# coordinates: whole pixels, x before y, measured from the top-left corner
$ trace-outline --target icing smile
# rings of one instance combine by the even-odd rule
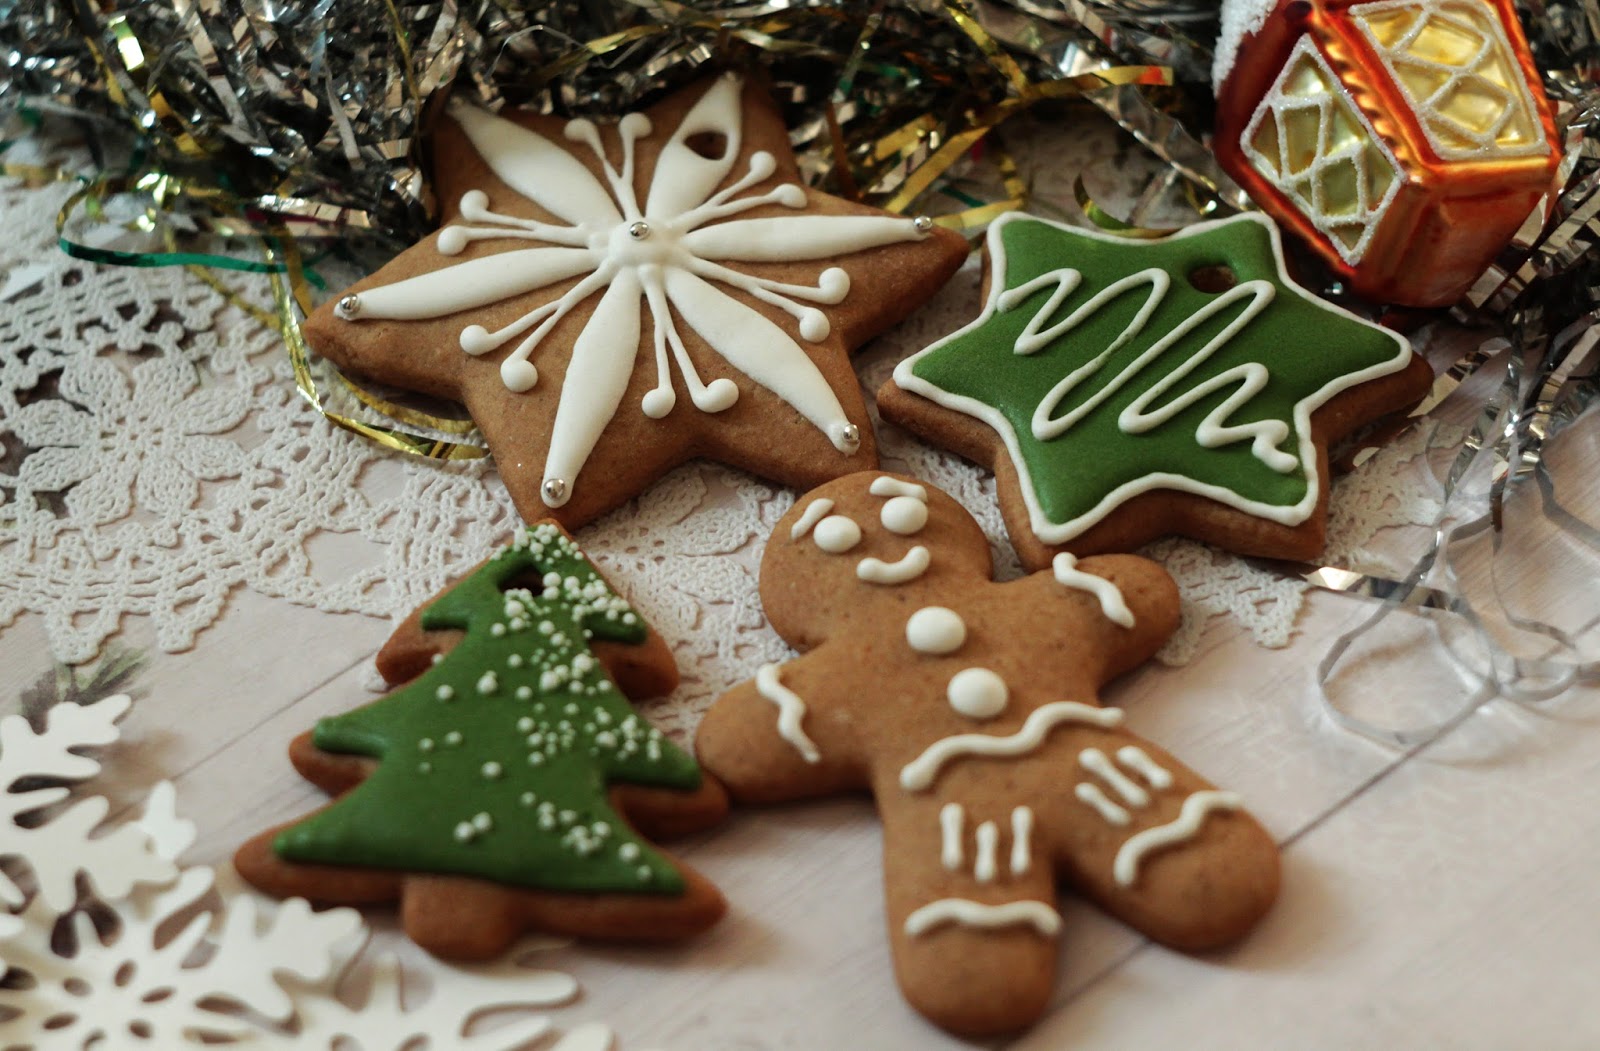
[[[735,219],[764,206],[807,212],[811,199],[795,182],[751,194],[777,171],[777,160],[766,150],[750,154],[746,171],[721,188],[740,154],[742,87],[737,77],[721,78],[690,110],[658,154],[646,192],[635,189],[635,145],[654,131],[649,117],[634,112],[616,126],[623,154],[620,170],[608,160],[597,126],[582,118],[566,123],[565,138],[589,149],[603,168],[603,181],[573,155],[532,130],[466,105],[453,106],[450,115],[501,181],[569,226],[493,212],[485,192],[472,189],[461,198],[458,222],[442,230],[435,245],[443,255],[457,255],[477,240],[523,240],[545,245],[481,257],[341,299],[334,313],[347,321],[434,318],[519,297],[579,277],[576,286],[493,332],[473,323],[459,332],[461,350],[477,357],[516,343],[500,363],[500,377],[511,392],[529,391],[540,379],[531,357],[566,315],[599,292],[601,299],[572,348],[540,491],[547,506],[560,507],[625,394],[637,359],[645,307],[652,323],[656,385],[641,398],[640,410],[656,420],[675,408],[674,363],[697,410],[714,414],[735,405],[740,389],[725,376],[706,383],[688,354],[681,325],[699,337],[720,357],[792,406],[846,456],[860,448],[860,434],[808,352],[748,300],[773,306],[792,316],[799,338],[814,344],[830,336],[829,318],[813,304],[838,305],[850,292],[849,274],[837,266],[822,270],[814,285],[788,283],[744,272],[738,263],[768,264],[820,259],[928,236],[930,221],[896,217],[812,214]],[[707,134],[721,140],[722,153],[708,157],[689,142]]]

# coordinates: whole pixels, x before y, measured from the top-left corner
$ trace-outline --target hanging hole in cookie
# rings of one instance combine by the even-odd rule
[[[1192,287],[1204,294],[1218,294],[1229,291],[1238,284],[1238,277],[1231,268],[1225,264],[1213,264],[1195,268],[1188,273],[1187,278]]]
[[[724,158],[729,146],[729,138],[725,133],[706,131],[693,134],[684,139],[684,143],[691,151],[708,160],[720,160]]]

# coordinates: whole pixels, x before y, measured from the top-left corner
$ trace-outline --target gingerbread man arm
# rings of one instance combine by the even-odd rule
[[[780,665],[764,665],[754,680],[747,681],[724,693],[704,716],[696,735],[695,750],[702,767],[721,780],[734,800],[749,803],[771,803],[823,796],[866,788],[869,778],[846,722],[839,721],[841,701],[831,676],[821,669],[817,652]]]

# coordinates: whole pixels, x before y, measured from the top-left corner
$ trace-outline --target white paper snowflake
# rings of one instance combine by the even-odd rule
[[[166,1051],[240,1041],[302,1051],[516,1051],[551,1033],[549,1017],[525,1012],[567,1002],[577,994],[577,982],[563,973],[523,968],[513,958],[481,967],[432,966],[423,971],[432,992],[419,1007],[401,991],[412,986],[393,957],[357,958],[369,932],[358,913],[347,908],[316,912],[298,898],[264,909],[260,899],[209,867],[178,868],[175,860],[194,841],[194,825],[175,817],[172,786],[162,783],[151,792],[142,817],[104,836],[90,837],[108,805],[102,797],[85,798],[36,828],[22,828],[14,819],[66,799],[65,787],[30,788],[36,780],[81,780],[98,772],[100,764],[73,749],[110,744],[118,737],[115,721],[128,707],[128,698],[119,695],[91,706],[61,705],[52,710],[45,731],[36,735],[20,716],[0,721],[0,774],[24,790],[6,795],[12,819],[3,828],[5,855],[26,865],[40,889],[30,897],[8,880],[4,885],[14,911],[0,913],[0,1047],[41,1051]],[[610,1051],[611,1031],[600,1024],[576,1029],[547,1051]],[[369,981],[366,995],[354,1007],[339,995],[354,973]],[[505,1025],[478,1026],[483,1015],[510,1009],[523,1013]],[[93,900],[69,892],[80,874],[94,890]],[[527,948],[561,944],[546,939]]]
[[[57,782],[79,781],[95,776],[101,770],[98,760],[75,753],[74,749],[106,745],[118,738],[116,723],[131,703],[126,695],[116,695],[87,706],[64,704],[49,709],[44,732],[36,734],[20,714],[0,718],[0,859],[20,861],[29,871],[38,889],[38,904],[57,915],[70,910],[78,899],[76,881],[81,872],[101,898],[121,898],[138,885],[168,883],[177,873],[170,859],[149,851],[147,834],[130,825],[99,836],[94,835],[110,806],[101,796],[80,800],[59,811],[49,810],[69,798],[70,788],[58,783],[39,784],[34,778]],[[14,910],[25,904],[24,892],[0,871],[0,903]],[[27,827],[17,821],[43,812],[44,821]]]
[[[659,152],[643,204],[635,188],[635,143],[653,133],[650,118],[630,113],[618,125],[623,154],[621,171],[610,164],[594,122],[579,118],[566,124],[565,137],[590,149],[603,165],[605,185],[567,149],[526,128],[464,104],[451,108],[452,117],[499,180],[569,226],[554,225],[497,213],[481,189],[462,196],[459,223],[443,230],[435,243],[440,254],[458,255],[471,241],[517,239],[546,245],[477,258],[340,299],[334,313],[347,321],[432,319],[519,297],[578,277],[578,284],[494,333],[475,323],[460,331],[461,349],[479,356],[521,339],[499,368],[508,389],[526,392],[539,378],[530,357],[547,334],[579,304],[604,289],[603,296],[573,346],[558,405],[541,492],[548,506],[560,507],[627,389],[640,348],[642,301],[650,307],[657,381],[640,405],[647,417],[662,418],[676,405],[668,358],[675,361],[697,409],[711,414],[736,402],[738,387],[726,377],[704,384],[689,356],[677,326],[680,320],[732,365],[788,402],[847,455],[859,447],[859,434],[811,357],[783,329],[719,284],[793,315],[800,337],[813,343],[829,336],[827,315],[808,303],[839,304],[850,291],[850,276],[840,267],[827,267],[812,287],[752,275],[728,264],[817,260],[928,236],[931,221],[887,216],[807,214],[721,221],[765,205],[807,211],[809,197],[800,185],[786,182],[764,193],[739,196],[773,176],[777,166],[771,152],[754,152],[745,174],[719,190],[741,152],[742,82],[731,74],[715,82],[687,113]],[[702,143],[715,136],[720,154],[708,157]]]

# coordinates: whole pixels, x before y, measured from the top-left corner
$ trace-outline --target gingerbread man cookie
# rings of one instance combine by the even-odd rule
[[[888,928],[899,982],[909,1002],[939,1025],[966,1035],[996,1034],[1030,1024],[1047,1008],[1052,993],[1061,919],[1054,905],[1059,881],[1146,935],[1180,949],[1204,949],[1241,937],[1276,897],[1280,869],[1276,844],[1231,792],[1217,790],[1160,749],[1126,730],[1122,711],[1099,705],[1098,687],[1150,657],[1177,626],[1179,601],[1174,583],[1158,565],[1136,556],[1056,557],[1051,569],[1005,584],[992,582],[988,543],[975,521],[950,496],[925,484],[888,474],[862,473],[831,482],[802,498],[778,524],[764,554],[760,586],[764,607],[776,631],[805,654],[783,665],[770,665],[717,700],[698,729],[697,756],[740,803],[770,803],[861,790],[873,792],[884,824]]]
[[[514,542],[413,614],[378,655],[378,669],[396,689],[382,699],[320,723],[290,746],[298,772],[338,799],[302,820],[253,838],[234,857],[239,874],[266,893],[334,905],[400,900],[406,934],[440,957],[476,959],[497,954],[527,929],[598,938],[663,939],[684,937],[712,925],[725,910],[721,894],[703,877],[649,842],[715,824],[726,813],[726,795],[690,758],[634,712],[626,699],[668,693],[678,681],[671,653],[556,524],[547,521],[519,533]]]

